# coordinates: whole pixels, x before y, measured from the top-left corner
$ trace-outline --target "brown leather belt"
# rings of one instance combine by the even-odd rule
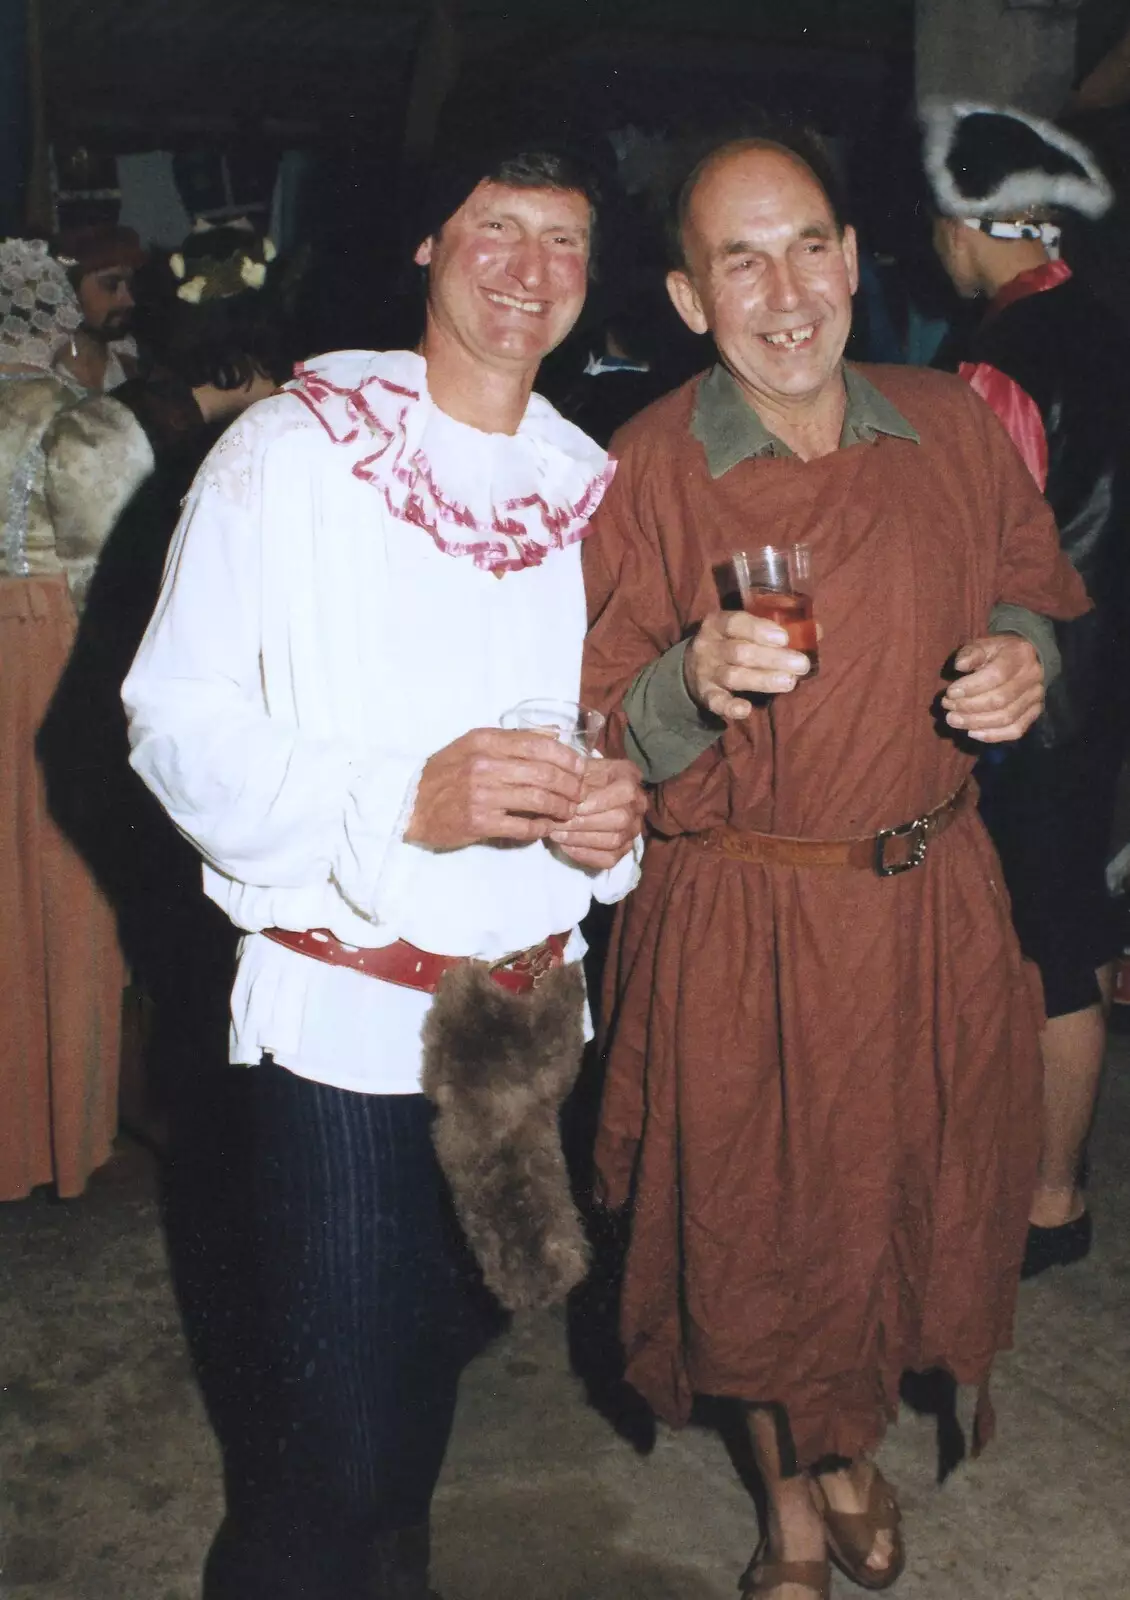
[[[277,928],[263,929],[264,936],[287,948],[335,966],[341,966],[390,983],[434,994],[444,974],[466,964],[471,958],[440,955],[419,948],[402,939],[381,947],[355,947],[341,942],[327,930],[294,931]],[[503,988],[521,995],[534,989],[547,972],[563,965],[569,933],[551,935],[542,943],[486,964],[491,978]]]
[[[852,867],[873,871],[885,878],[911,870],[924,862],[930,841],[943,833],[972,798],[974,792],[968,780],[943,803],[918,818],[867,836],[843,840],[804,839],[757,833],[721,825],[693,836],[703,848],[743,861],[760,864],[805,867]]]

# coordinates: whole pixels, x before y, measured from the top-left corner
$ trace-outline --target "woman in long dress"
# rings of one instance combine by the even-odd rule
[[[82,318],[66,273],[39,241],[8,240],[0,244],[0,946],[0,1200],[21,1199],[37,1186],[52,1183],[61,1198],[80,1195],[91,1172],[108,1158],[116,1125],[123,967],[112,912],[89,870],[49,815],[42,772],[35,753],[35,739],[72,647],[78,621],[66,561],[60,557],[42,500],[43,434],[54,417],[85,395],[63,363]]]

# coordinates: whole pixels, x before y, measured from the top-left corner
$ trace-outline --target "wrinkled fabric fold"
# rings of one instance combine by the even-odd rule
[[[108,1158],[116,1126],[123,971],[113,912],[86,865],[48,812],[42,771],[35,755],[35,737],[73,645],[76,619],[64,576],[0,579],[0,884],[0,1015],[3,1019],[0,1065],[0,1200],[22,1199],[34,1186],[52,1183],[63,1198],[80,1195],[91,1172]]]

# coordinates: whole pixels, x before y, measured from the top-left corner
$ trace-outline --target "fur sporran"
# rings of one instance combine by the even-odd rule
[[[558,1111],[577,1077],[583,1049],[584,982],[579,962],[552,969],[529,994],[515,995],[492,981],[485,965],[468,963],[444,976],[423,1027],[423,1089],[439,1110],[432,1127],[435,1150],[453,1195],[456,1212],[490,1289],[511,1310],[540,1308],[562,1300],[588,1269],[589,1248],[571,1195],[559,1134]]]

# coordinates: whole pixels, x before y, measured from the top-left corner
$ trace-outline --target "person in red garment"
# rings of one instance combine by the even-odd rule
[[[590,616],[583,694],[610,716],[610,751],[632,755],[653,787],[641,886],[619,915],[609,963],[607,1076],[596,1160],[605,1201],[634,1205],[621,1311],[628,1377],[665,1420],[685,1423],[696,1393],[740,1403],[769,1498],[767,1529],[742,1582],[742,1594],[801,1600],[829,1594],[829,1557],[866,1589],[893,1584],[904,1562],[895,1496],[869,1458],[895,1410],[902,1371],[943,1366],[961,1383],[985,1387],[995,1354],[1009,1344],[1038,1143],[1038,1009],[1011,925],[996,856],[974,805],[970,774],[978,747],[1019,737],[1042,706],[1041,670],[1030,642],[989,625],[998,602],[1066,619],[1087,609],[1084,587],[1059,550],[1052,518],[997,419],[958,379],[909,369],[844,365],[857,253],[818,153],[793,138],[728,143],[699,163],[682,188],[677,213],[681,259],[667,286],[689,327],[713,334],[720,362],[631,421],[613,441],[619,464],[585,560]],[[819,676],[773,622],[720,608],[711,568],[735,550],[794,540],[812,546],[821,637]]]
[[[1045,1075],[1041,1164],[1032,1201],[1023,1277],[1082,1260],[1091,1248],[1092,1223],[1080,1177],[1105,1048],[1105,1010],[1121,938],[1117,906],[1106,891],[1105,866],[1130,716],[1130,340],[1059,256],[1060,224],[1067,212],[1094,218],[1108,210],[1113,194],[1088,149],[1053,125],[1011,109],[934,103],[925,112],[927,170],[938,211],[934,239],[941,262],[961,296],[988,301],[957,370],[999,415],[1055,513],[1062,548],[1086,582],[1095,610],[1058,628],[1062,672],[1049,694],[1046,714],[1009,756],[981,772],[983,814],[998,849],[1023,951],[1040,967],[1047,1019],[1041,1038]]]

